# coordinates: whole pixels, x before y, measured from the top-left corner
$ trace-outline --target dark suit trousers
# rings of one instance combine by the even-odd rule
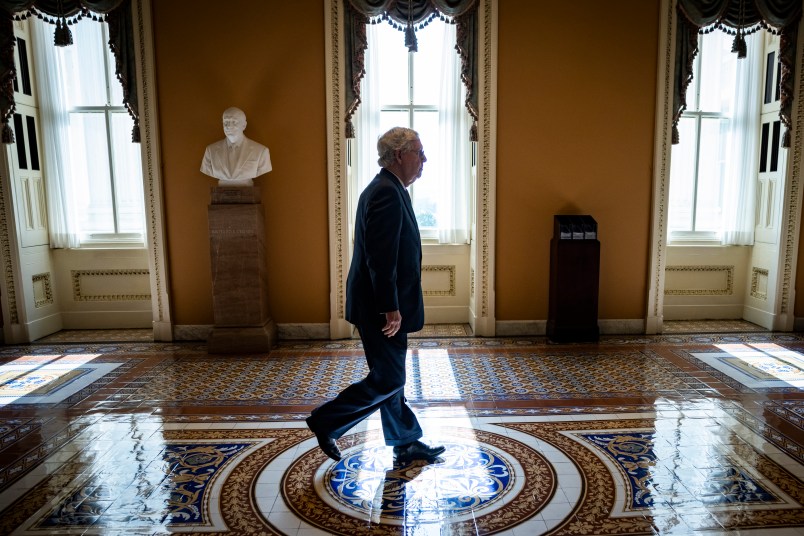
[[[381,326],[358,326],[369,370],[368,375],[362,380],[351,385],[345,389],[334,399],[313,410],[306,422],[311,430],[317,434],[336,439],[342,436],[350,429],[379,409],[385,441],[388,446],[405,445],[422,437],[423,433],[415,415],[407,403],[404,394],[404,389],[406,378],[405,366],[407,347],[407,333],[397,333],[394,337],[388,338],[381,332]]]

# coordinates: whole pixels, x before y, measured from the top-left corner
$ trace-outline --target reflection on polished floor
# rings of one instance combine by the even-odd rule
[[[804,335],[748,330],[728,333],[668,333],[658,336],[606,336],[597,344],[550,344],[543,338],[412,337],[406,396],[422,420],[428,442],[443,444],[448,450],[436,463],[395,466],[379,432],[379,415],[338,441],[345,458],[336,463],[323,456],[303,421],[310,409],[366,374],[359,341],[284,341],[269,355],[209,356],[203,343],[110,342],[65,342],[55,337],[32,345],[0,347],[0,534],[229,534],[462,535],[713,534],[804,535]]]

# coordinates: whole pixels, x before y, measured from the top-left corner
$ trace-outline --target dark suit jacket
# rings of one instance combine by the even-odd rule
[[[354,251],[347,282],[346,301],[346,319],[353,324],[364,326],[384,326],[385,320],[384,313],[399,309],[402,319],[400,331],[408,333],[420,330],[424,323],[424,310],[421,283],[421,241],[417,223],[409,195],[399,180],[389,171],[383,168],[361,194],[358,202],[355,224]]]

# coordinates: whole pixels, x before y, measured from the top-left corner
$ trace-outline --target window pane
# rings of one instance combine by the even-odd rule
[[[703,36],[703,46],[700,55],[701,66],[700,75],[700,110],[710,112],[719,112],[726,113],[730,112],[733,95],[736,72],[736,54],[731,52],[733,37],[718,31]]]
[[[408,73],[408,52],[404,44],[404,33],[393,28],[385,22],[374,26],[379,33],[378,45],[379,55],[382,59],[379,63],[380,105],[397,104],[410,104]]]
[[[670,232],[693,231],[693,222],[692,213],[695,176],[696,144],[696,119],[687,117],[681,117],[678,127],[680,136],[680,143],[672,146],[671,162],[670,197],[668,220],[668,228]]]
[[[74,45],[66,47],[58,47],[58,51],[65,65],[68,107],[82,106],[102,106],[107,104],[105,58],[107,46],[104,45],[103,38],[102,25],[95,21],[84,19],[71,27]]]
[[[767,54],[765,77],[764,103],[768,104],[773,101],[774,93],[774,83],[775,51],[772,51]]]
[[[410,127],[409,114],[407,111],[382,111],[380,114],[380,127],[379,132],[384,133],[396,126],[406,127]],[[376,155],[376,144],[374,147]]]
[[[414,104],[419,105],[439,105],[440,87],[439,82],[443,68],[442,56],[444,52],[444,28],[446,23],[439,21],[434,21],[426,27],[416,32],[418,44],[418,52],[413,54],[414,73],[413,77],[414,91]],[[447,53],[457,54],[451,46]]]
[[[144,221],[143,190],[139,144],[131,143],[130,139],[133,126],[133,121],[127,113],[113,113],[112,118],[112,133],[115,187],[118,212],[118,233],[144,233]]]
[[[70,113],[70,142],[75,157],[71,159],[72,166],[71,177],[74,182],[74,196],[73,201],[79,221],[79,227],[82,234],[101,233],[114,233],[111,187],[106,132],[104,114],[100,113],[89,114]]]
[[[726,165],[725,161],[728,120],[716,118],[704,118],[701,122],[701,133],[696,216],[695,231],[710,231],[719,232],[722,220],[722,212],[721,208],[723,179]]]
[[[437,223],[437,216],[438,194],[440,190],[438,182],[440,178],[432,171],[438,168],[438,152],[435,148],[438,141],[438,113],[434,111],[414,112],[414,123],[413,127],[419,134],[428,161],[424,165],[422,177],[417,180],[410,189],[415,214],[421,228],[435,227]],[[432,148],[429,152],[428,147]]]

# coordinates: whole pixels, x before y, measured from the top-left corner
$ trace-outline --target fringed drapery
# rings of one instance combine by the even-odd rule
[[[742,59],[746,54],[745,35],[763,28],[780,35],[779,60],[781,64],[780,82],[780,119],[785,128],[782,143],[783,147],[789,147],[795,62],[798,23],[802,13],[801,0],[678,0],[678,21],[677,25],[673,104],[672,144],[679,142],[678,123],[686,107],[686,90],[693,77],[693,63],[698,51],[697,38],[698,33],[720,30],[735,36],[732,50]]]
[[[412,51],[418,50],[415,32],[437,18],[456,24],[457,35],[455,48],[462,61],[461,79],[466,87],[466,107],[473,120],[470,135],[472,142],[477,140],[478,99],[477,92],[477,0],[343,0],[345,7],[344,30],[346,54],[346,97],[345,138],[355,138],[355,132],[352,117],[361,102],[360,83],[365,73],[366,25],[386,21],[404,32],[405,45]]]
[[[69,26],[81,18],[88,18],[107,22],[109,29],[109,46],[115,58],[115,73],[123,88],[123,103],[134,121],[131,141],[140,142],[138,103],[134,51],[133,21],[130,0],[0,0],[0,120],[2,124],[2,143],[14,143],[13,132],[9,124],[15,111],[13,83],[16,76],[14,57],[15,38],[13,32],[13,21],[35,16],[57,26],[54,46],[65,46],[73,43]]]

